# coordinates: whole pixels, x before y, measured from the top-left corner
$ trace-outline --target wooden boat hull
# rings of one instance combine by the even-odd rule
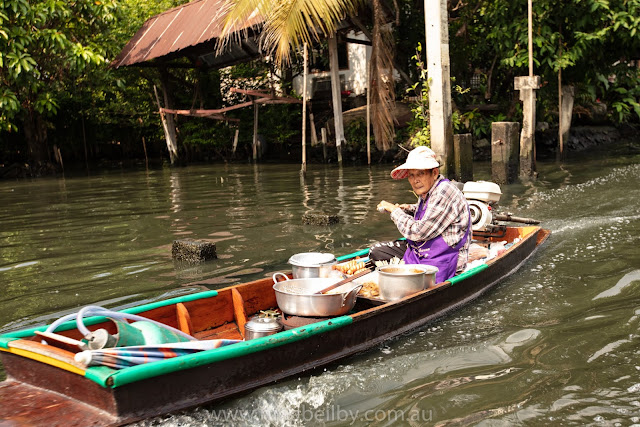
[[[60,369],[14,352],[0,351],[0,357],[9,379],[0,385],[0,402],[17,395],[21,386],[36,387],[39,393],[31,403],[41,414],[52,396],[59,398],[61,394],[70,414],[84,413],[83,425],[117,425],[223,399],[324,365],[371,348],[393,337],[421,326],[475,299],[521,266],[549,235],[549,231],[534,227],[528,227],[535,230],[500,257],[469,276],[445,282],[433,288],[392,303],[375,305],[365,299],[358,299],[353,314],[297,329],[302,338],[298,339],[290,334],[286,340],[278,341],[277,335],[243,343],[256,347],[247,352],[185,369],[169,370],[165,373],[137,380],[122,380],[123,384],[101,385],[69,370]],[[0,420],[26,419],[33,416],[14,407],[0,409]],[[52,415],[45,424],[56,425],[56,421],[69,426],[69,418],[60,416],[55,410],[48,410]],[[263,287],[270,283],[269,278],[242,285],[245,289]]]

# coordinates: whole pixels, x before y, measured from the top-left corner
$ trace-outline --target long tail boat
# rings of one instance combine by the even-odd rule
[[[535,226],[505,227],[500,236],[474,233],[474,241],[489,243],[507,240],[509,248],[500,255],[433,287],[392,302],[375,301],[371,298],[358,297],[352,310],[345,315],[324,319],[256,339],[244,340],[245,323],[259,312],[278,307],[272,279],[267,278],[221,289],[202,292],[127,309],[120,312],[139,315],[185,331],[199,340],[239,340],[232,345],[119,369],[102,366],[86,366],[76,361],[77,349],[42,342],[47,326],[6,333],[0,336],[0,358],[8,378],[0,384],[0,424],[17,425],[119,425],[227,398],[324,365],[371,348],[393,337],[422,326],[475,299],[518,269],[549,236],[550,231]],[[74,342],[83,338],[76,321],[66,321],[59,326],[55,333]],[[84,322],[93,330],[100,328],[113,329],[113,323],[105,317],[93,316]],[[341,262],[365,253],[361,251],[338,258]]]

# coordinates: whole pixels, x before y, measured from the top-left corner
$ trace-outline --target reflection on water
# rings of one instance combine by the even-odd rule
[[[360,226],[360,233],[354,233],[351,226],[369,219],[372,226],[383,221],[389,235],[393,235],[393,225],[372,210],[376,201],[374,180],[386,181],[385,170],[345,169],[315,166],[304,177],[288,165],[226,165],[211,167],[172,168],[166,170],[31,182],[1,182],[0,192],[5,202],[2,214],[1,238],[3,254],[0,271],[3,275],[5,286],[0,303],[0,328],[4,330],[32,324],[33,319],[55,318],[81,305],[131,296],[153,299],[186,283],[200,281],[213,288],[265,276],[274,270],[286,268],[287,259],[294,253],[313,250],[332,251],[342,255],[364,246],[375,236],[366,232],[367,226]],[[170,256],[171,242],[181,238],[207,239],[217,244],[219,259],[202,265],[185,265],[173,261]],[[329,227],[303,226],[302,215],[310,210],[340,215],[341,225]]]
[[[501,207],[520,216],[540,219],[553,233],[547,243],[523,268],[486,296],[439,321],[339,363],[251,392],[237,399],[138,423],[142,426],[225,425],[511,425],[516,424],[627,425],[640,423],[639,337],[640,233],[640,155],[584,157],[561,165],[541,162],[539,180],[504,186]],[[303,177],[295,165],[222,165],[135,173],[113,174],[77,179],[0,183],[0,195],[5,203],[1,212],[0,329],[5,330],[46,322],[90,303],[116,308],[254,279],[287,268],[287,259],[294,253],[317,250],[343,254],[398,235],[388,216],[374,211],[379,200],[412,202],[409,185],[389,179],[390,167],[351,168],[311,165]],[[193,267],[174,263],[169,256],[172,240],[183,237],[210,239],[217,244],[219,260]],[[324,227],[302,225],[302,214],[313,211],[340,215],[340,224]],[[488,164],[477,164],[476,179],[489,179]]]

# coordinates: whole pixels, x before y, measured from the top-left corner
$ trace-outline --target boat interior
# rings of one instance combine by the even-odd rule
[[[226,339],[231,340],[243,340],[245,336],[245,325],[252,317],[277,312],[278,308],[273,280],[269,277],[244,284],[237,285],[217,290],[217,295],[166,305],[162,305],[140,313],[140,315],[176,328],[200,340]],[[82,350],[75,345],[76,340],[82,340],[82,334],[74,328],[49,334],[37,332],[31,337],[26,337],[21,340],[12,342],[12,347],[18,347],[29,352],[47,355],[70,364],[78,366],[74,359],[74,354]],[[494,235],[474,234],[473,242],[481,246],[489,247],[493,243],[505,241],[517,245],[537,230],[544,231],[537,227],[509,227]],[[394,304],[371,298],[358,297],[355,305],[349,315],[356,316],[360,313],[385,304]],[[107,319],[89,327],[92,331],[102,327],[112,334],[117,332],[115,323]],[[537,238],[543,240],[547,236],[539,232]],[[43,338],[49,345],[41,344]],[[434,287],[444,286],[446,282]],[[495,258],[486,263],[495,262]]]

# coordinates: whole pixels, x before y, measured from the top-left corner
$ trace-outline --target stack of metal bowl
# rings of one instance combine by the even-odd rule
[[[316,252],[309,252],[307,253],[301,253],[293,255],[288,261],[292,268],[293,279],[310,278],[325,278],[329,277],[333,266],[338,262],[333,254]]]

